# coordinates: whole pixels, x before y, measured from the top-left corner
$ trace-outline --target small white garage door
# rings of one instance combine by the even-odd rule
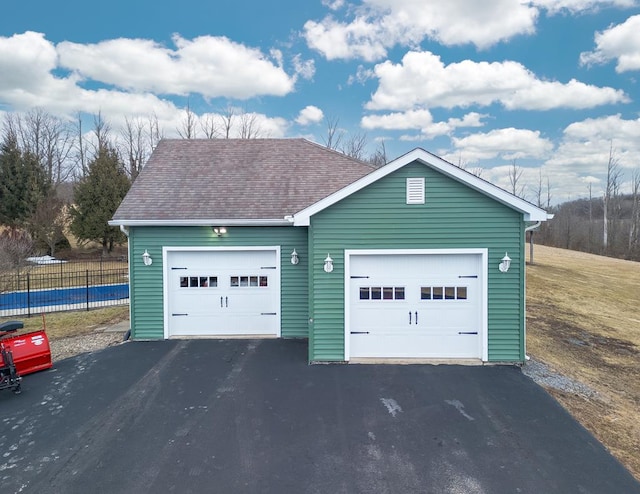
[[[483,305],[482,254],[376,254],[372,255],[351,255],[349,273],[349,316],[348,333],[350,358],[421,358],[444,359],[482,359],[483,329]]]
[[[167,304],[165,308],[166,328],[165,332],[167,336],[279,335],[280,321],[280,280],[277,250],[245,250],[167,251],[165,276]]]

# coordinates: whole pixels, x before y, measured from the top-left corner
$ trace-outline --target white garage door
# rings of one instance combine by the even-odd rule
[[[376,254],[372,255],[351,255],[349,273],[349,353],[351,358],[422,358],[445,359],[477,359],[482,357],[483,318],[482,254]]]
[[[165,276],[167,303],[165,311],[167,336],[279,335],[280,319],[280,281],[276,250],[245,250],[223,251],[218,250],[196,251],[177,251],[167,251]]]

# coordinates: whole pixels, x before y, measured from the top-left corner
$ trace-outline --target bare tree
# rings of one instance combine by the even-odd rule
[[[378,167],[384,166],[387,162],[387,156],[385,143],[383,139],[378,142],[378,145],[375,151],[367,160],[371,164]]]
[[[202,131],[207,139],[213,139],[221,137],[222,133],[220,124],[217,118],[213,115],[209,113],[210,114],[203,115],[200,120],[200,127]]]
[[[640,168],[636,168],[632,173],[631,188],[632,186],[632,203],[629,234],[628,245],[629,254],[632,254],[637,249],[640,244]]]
[[[344,136],[344,132],[339,126],[339,119],[336,117],[326,117],[325,121],[327,126],[327,136],[323,139],[326,147],[330,149],[336,150],[340,149],[342,140]]]
[[[539,169],[539,174],[537,183],[533,186],[533,194],[536,201],[536,205],[541,208],[543,207],[542,197],[543,195],[543,189],[542,168]]]
[[[148,150],[146,146],[145,133],[146,135],[145,122],[139,118],[130,118],[125,115],[125,125],[120,131],[120,143],[121,153],[128,175],[132,182],[136,179],[146,160]]]
[[[195,139],[197,136],[197,116],[191,109],[188,103],[185,109],[185,114],[180,126],[176,129],[179,135],[183,139]]]
[[[589,202],[588,206],[589,210],[588,216],[589,214],[588,222],[589,220],[588,231],[588,236],[587,247],[590,252],[592,248],[593,228],[593,205],[592,188],[592,184],[590,181],[588,186],[589,194]]]
[[[510,166],[508,173],[509,182],[510,186],[510,191],[514,196],[522,197],[524,190],[524,186],[520,183],[523,172],[523,169],[517,165],[516,159],[513,159]]]
[[[38,205],[28,223],[29,229],[34,239],[40,244],[46,245],[51,256],[55,255],[56,246],[60,241],[64,239],[64,218],[63,213],[64,203],[61,199],[57,198],[54,192],[50,192]]]
[[[367,143],[367,134],[363,132],[359,132],[354,134],[347,139],[341,149],[344,154],[355,159],[362,160],[364,159],[364,153]]]
[[[6,272],[15,269],[19,272],[26,262],[26,258],[33,253],[33,241],[29,233],[25,230],[13,227],[6,227],[0,234],[0,272]]]
[[[603,199],[603,248],[605,252],[609,249],[610,231],[612,220],[612,210],[615,202],[618,195],[621,176],[621,171],[619,162],[612,144],[611,142],[607,166],[607,177],[606,186]]]
[[[93,133],[95,142],[93,143],[94,149],[94,157],[110,148],[111,130],[112,132],[111,125],[102,116],[101,112],[99,112],[93,116],[93,128],[92,133]]]
[[[153,151],[161,140],[164,138],[164,133],[160,127],[157,115],[154,113],[148,117],[148,133],[147,137],[149,150]]]
[[[254,139],[262,137],[263,131],[261,126],[258,120],[257,114],[253,113],[248,113],[244,111],[239,115],[239,137],[243,139]]]
[[[73,167],[70,161],[71,150],[73,149],[73,133],[69,124],[61,119],[50,114],[41,108],[36,108],[23,115],[14,113],[8,115],[6,124],[16,136],[21,150],[36,156],[50,183],[55,186],[67,179],[73,171]]]
[[[79,172],[81,177],[87,176],[88,171],[87,160],[87,152],[83,132],[81,113],[77,114],[76,128],[77,140],[76,138],[77,156],[76,160],[77,164],[76,168]]]
[[[220,113],[221,129],[221,133],[223,138],[228,139],[231,137],[231,131],[234,125],[236,117],[236,111],[231,105],[227,105],[227,107]]]

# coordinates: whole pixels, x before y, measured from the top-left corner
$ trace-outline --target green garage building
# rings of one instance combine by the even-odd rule
[[[458,362],[522,362],[525,357],[525,228],[549,218],[545,211],[423,150],[415,149],[379,169],[303,139],[162,140],[109,224],[122,227],[129,239],[131,321],[132,339],[143,340],[183,337],[263,337],[308,338],[310,362],[333,362],[377,360],[442,360]]]

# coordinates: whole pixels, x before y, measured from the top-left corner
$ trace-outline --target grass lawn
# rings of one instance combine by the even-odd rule
[[[615,259],[572,251],[536,245],[534,253],[535,265],[527,265],[527,353],[536,359],[543,362],[556,371],[590,387],[596,394],[588,397],[548,389],[552,395],[578,420],[589,429],[640,481],[640,263]]]
[[[118,306],[96,309],[51,313],[45,314],[46,332],[50,340],[54,340],[71,336],[76,336],[90,334],[101,328],[111,325],[129,318],[129,305]],[[0,318],[0,323],[9,320],[19,320],[24,322],[24,329],[20,332],[27,332],[37,330],[43,328],[43,319],[40,315],[35,315],[30,318],[19,316]]]

